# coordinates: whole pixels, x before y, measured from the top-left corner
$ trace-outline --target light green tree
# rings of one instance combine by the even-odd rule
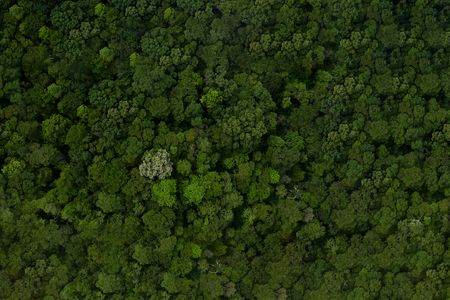
[[[143,157],[143,160],[139,167],[140,175],[148,178],[151,180],[156,179],[154,178],[162,179],[166,178],[170,176],[173,168],[169,153],[164,149],[153,149],[146,152]]]
[[[152,194],[153,198],[159,205],[164,206],[172,207],[176,202],[176,196],[175,198],[176,188],[176,181],[173,179],[164,179],[152,185]]]

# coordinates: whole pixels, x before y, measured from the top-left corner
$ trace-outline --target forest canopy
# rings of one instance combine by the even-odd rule
[[[0,0],[0,299],[130,299],[275,299],[450,299],[450,0],[135,0]]]

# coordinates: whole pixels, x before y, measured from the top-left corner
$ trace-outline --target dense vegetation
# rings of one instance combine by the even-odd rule
[[[9,299],[309,299],[450,299],[449,199],[450,195],[450,0],[214,0],[72,0],[0,0],[0,299]]]

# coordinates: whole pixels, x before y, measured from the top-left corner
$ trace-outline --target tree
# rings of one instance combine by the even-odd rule
[[[62,116],[57,114],[53,114],[50,118],[47,119],[42,122],[42,134],[45,140],[51,143],[61,143],[68,127],[70,123],[67,119]]]
[[[450,76],[449,1],[365,1],[353,0],[335,1],[303,0],[299,1],[113,0],[56,1],[2,0],[0,4],[0,299],[13,299],[353,299],[450,299],[448,264],[450,256],[448,240],[450,181]]]
[[[104,293],[113,293],[121,290],[122,287],[120,278],[116,275],[103,273],[104,272],[100,272],[98,275],[98,280],[97,278],[96,286],[101,289]]]
[[[209,109],[213,109],[223,101],[223,99],[219,91],[212,89],[211,89],[207,91],[207,93],[200,98],[200,102]]]
[[[140,175],[148,178],[152,180],[156,178],[159,179],[164,179],[170,176],[172,172],[172,163],[170,160],[170,156],[168,152],[164,149],[153,149],[144,153],[144,154],[142,163],[139,166]]]
[[[183,191],[183,195],[186,199],[188,204],[192,204],[199,205],[205,196],[206,188],[202,179],[203,178],[197,177],[192,177],[188,185],[185,186]]]
[[[161,206],[166,206],[171,207],[175,205],[176,203],[176,196],[175,198],[176,190],[176,180],[172,179],[162,179],[161,181],[157,182],[152,185],[152,198]]]
[[[122,205],[120,197],[116,195],[109,195],[102,192],[101,191],[98,195],[98,199],[96,203],[96,205],[102,209],[105,213],[108,213],[120,210],[122,207]]]

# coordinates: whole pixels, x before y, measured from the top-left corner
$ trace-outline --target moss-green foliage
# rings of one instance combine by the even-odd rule
[[[0,299],[137,299],[450,299],[449,247],[450,169],[450,2],[443,0],[321,0],[273,0],[267,1],[207,0],[0,0]]]
[[[210,89],[206,94],[201,97],[200,102],[204,105],[209,109],[213,109],[214,108],[223,101],[222,96],[221,96],[219,91],[212,89]]]
[[[164,206],[172,207],[176,202],[176,196],[175,198],[176,190],[176,181],[172,179],[165,179],[153,184],[152,189],[151,188],[153,200],[155,200],[159,205]]]
[[[192,177],[188,185],[186,185],[183,192],[183,196],[186,197],[187,203],[198,205],[199,205],[202,200],[204,197],[206,189],[205,185],[201,178],[197,177]]]

